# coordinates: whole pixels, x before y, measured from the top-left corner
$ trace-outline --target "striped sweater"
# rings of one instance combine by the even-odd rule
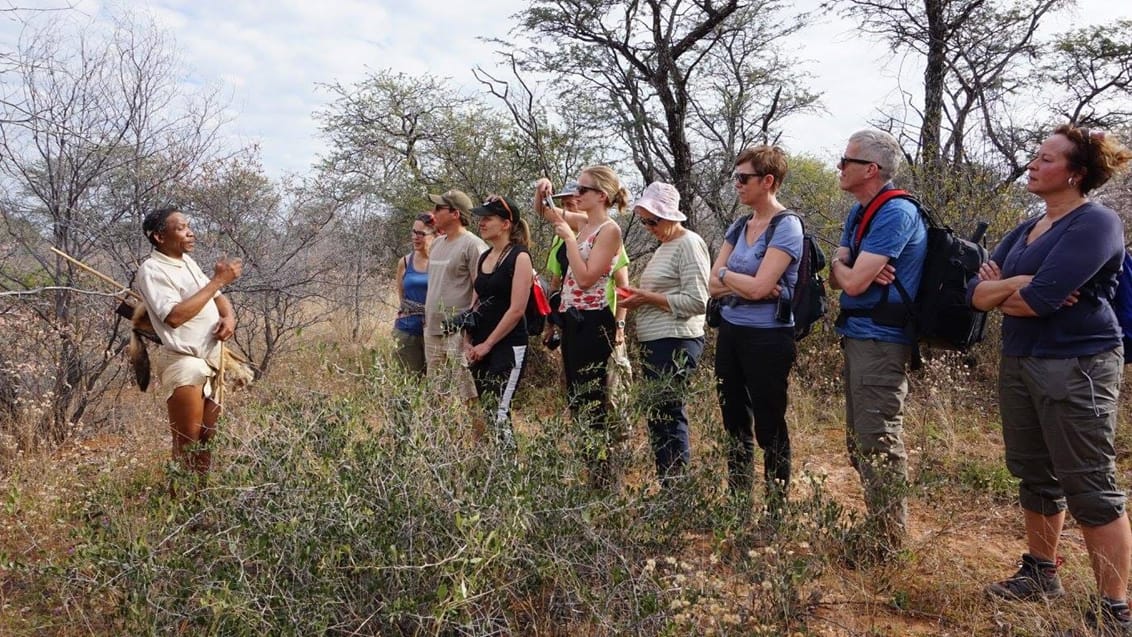
[[[665,338],[694,338],[703,336],[706,304],[709,297],[707,284],[710,267],[710,259],[708,249],[703,239],[697,234],[686,229],[683,236],[661,244],[653,254],[641,277],[639,286],[642,290],[663,293],[666,297],[671,312],[652,305],[645,305],[634,311],[638,340],[643,342]]]

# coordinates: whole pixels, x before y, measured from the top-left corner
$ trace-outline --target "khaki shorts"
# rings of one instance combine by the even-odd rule
[[[478,395],[472,375],[468,368],[463,351],[463,336],[461,332],[445,336],[433,336],[425,335],[424,340],[424,350],[428,375],[433,378],[443,378],[454,386],[458,396],[467,399],[476,399]]]
[[[999,396],[1007,468],[1019,481],[1020,503],[1025,510],[1049,516],[1067,509],[1081,525],[1092,527],[1103,526],[1125,513],[1125,494],[1117,485],[1117,452],[1115,442],[1120,389],[1123,377],[1123,349],[1118,348],[1094,355],[1062,359],[1002,356],[1000,365]]]
[[[216,373],[215,369],[209,362],[204,359],[173,351],[163,347],[157,347],[151,360],[153,371],[157,377],[166,401],[171,398],[175,389],[184,386],[201,386],[203,390],[203,396],[208,399],[212,394],[211,382]]]

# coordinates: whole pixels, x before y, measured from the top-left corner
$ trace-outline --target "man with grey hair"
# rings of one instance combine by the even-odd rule
[[[435,378],[443,374],[455,363],[454,385],[462,398],[471,401],[477,397],[475,385],[463,359],[463,332],[452,325],[451,319],[471,307],[476,269],[480,254],[488,248],[485,242],[467,229],[473,204],[468,195],[458,190],[449,190],[442,194],[428,194],[429,199],[435,205],[432,212],[437,232],[444,234],[434,240],[430,249],[428,272],[428,285],[425,303],[424,344],[427,374]]]
[[[895,197],[877,210],[863,233],[857,232],[870,202],[881,192],[894,187],[892,180],[903,154],[895,137],[879,130],[861,130],[852,135],[838,164],[840,188],[857,199],[847,218],[837,251],[831,261],[830,285],[842,291],[836,329],[843,338],[845,361],[842,375],[846,394],[847,442],[850,459],[862,480],[868,516],[866,529],[870,531],[856,548],[861,553],[846,555],[850,562],[884,560],[894,556],[901,549],[906,531],[907,457],[902,435],[903,409],[908,389],[907,366],[910,360],[914,336],[908,328],[909,310],[893,282],[898,280],[913,300],[918,291],[927,248],[926,228],[914,203]]]

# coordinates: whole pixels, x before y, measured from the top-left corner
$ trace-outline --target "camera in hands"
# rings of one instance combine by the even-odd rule
[[[455,315],[447,317],[442,320],[442,330],[445,335],[450,335],[465,330],[475,328],[478,322],[478,313],[471,309],[467,309]]]

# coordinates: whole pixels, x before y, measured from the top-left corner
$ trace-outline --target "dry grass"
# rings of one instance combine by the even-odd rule
[[[861,508],[860,484],[845,455],[836,351],[827,339],[807,344],[792,390],[790,419],[796,469],[792,520],[772,541],[755,530],[758,520],[729,514],[724,491],[723,441],[707,357],[693,385],[693,490],[676,503],[657,498],[644,426],[633,427],[627,446],[629,485],[625,495],[595,515],[594,526],[619,548],[627,576],[644,596],[655,589],[656,609],[639,600],[629,608],[649,610],[641,619],[619,624],[614,597],[562,600],[563,588],[548,579],[542,592],[522,589],[502,606],[525,621],[511,631],[535,634],[618,634],[625,625],[639,634],[882,636],[913,635],[1039,635],[1079,614],[1093,586],[1080,534],[1071,524],[1064,536],[1066,598],[1047,606],[996,603],[981,595],[983,584],[1012,572],[1023,548],[1020,513],[1013,501],[1013,484],[1003,467],[990,370],[974,376],[957,363],[932,365],[914,379],[906,426],[915,490],[911,499],[910,543],[899,561],[862,570],[847,569],[839,563],[840,543]],[[178,529],[178,511],[161,502],[166,479],[167,438],[162,410],[153,395],[134,394],[113,406],[113,425],[54,450],[11,459],[12,470],[0,482],[0,635],[115,635],[132,625],[122,587],[105,581],[85,552],[96,551],[101,527],[112,528],[119,537],[141,537],[155,529]],[[356,435],[385,437],[387,405],[380,405],[371,362],[387,360],[379,335],[377,350],[335,342],[330,331],[308,336],[303,349],[283,358],[265,383],[231,397],[218,463],[235,463],[247,449],[281,435],[265,417],[278,401],[347,399],[356,403],[367,427]],[[519,398],[518,431],[529,452],[574,453],[551,423],[563,409],[552,360],[537,361]],[[475,443],[457,427],[452,433],[460,453],[475,454]],[[1128,407],[1123,407],[1118,448],[1128,450]],[[567,463],[561,490],[583,482]],[[181,634],[187,625],[155,626],[153,632]],[[1123,484],[1129,485],[1127,452],[1119,458]],[[158,512],[171,516],[169,521],[152,519]],[[595,579],[594,588],[615,584]]]

